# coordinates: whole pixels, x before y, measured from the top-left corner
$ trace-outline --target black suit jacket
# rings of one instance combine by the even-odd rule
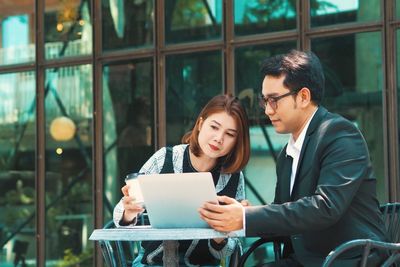
[[[286,146],[280,153],[277,163],[277,180],[274,204],[246,208],[246,236],[262,236],[270,234],[286,235],[290,236],[296,257],[305,266],[318,266],[330,251],[342,243],[356,238],[369,238],[377,240],[386,240],[386,235],[376,195],[376,180],[372,169],[366,142],[354,124],[340,116],[329,112],[324,107],[319,107],[309,125],[301,151],[295,181],[291,196],[289,192],[291,162],[286,156]]]

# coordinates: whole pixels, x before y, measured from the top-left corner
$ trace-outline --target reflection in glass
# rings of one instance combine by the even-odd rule
[[[358,126],[367,141],[374,170],[378,180],[378,196],[381,201],[385,201],[384,172],[383,139],[382,91],[383,81],[381,34],[378,32],[362,33],[353,35],[316,39],[312,41],[312,49],[320,58],[324,69],[326,80],[326,87],[323,105],[331,111],[342,115]]]
[[[222,12],[222,0],[206,0],[202,1],[194,0],[165,0],[165,33],[166,43],[174,43],[196,41],[202,41],[216,39],[221,39],[221,24],[223,19]]]
[[[296,1],[288,0],[251,0],[247,1],[234,1],[235,34],[239,35],[258,34],[279,31],[294,29],[296,28],[296,18],[297,14],[296,7]]]
[[[355,0],[310,0],[311,26],[319,26],[342,23],[353,22],[362,22],[378,20],[380,19],[380,1],[378,0],[363,1]]]
[[[0,0],[0,65],[16,64],[20,63],[31,62],[35,60],[35,28],[34,23],[35,19],[34,6],[34,0],[20,1],[16,1]]]
[[[92,99],[92,69],[91,65],[69,67],[46,70],[45,93],[46,140],[46,233],[46,258],[47,262],[55,261],[62,266],[68,262],[68,257],[78,257],[89,266],[92,260],[93,244],[88,239],[93,224],[92,197],[92,114],[93,110]]]
[[[35,213],[35,144],[32,140],[36,139],[35,128],[36,119],[35,110],[35,76],[33,72],[20,72],[0,75],[1,88],[0,93],[0,215],[0,265],[12,266],[16,259],[19,267],[24,261],[21,257],[25,256],[25,262],[35,263],[36,256]]]
[[[205,104],[214,96],[223,93],[221,55],[220,51],[194,53],[182,55],[171,55],[166,58],[166,82],[167,86],[166,91],[166,123],[167,145],[172,145],[179,144],[183,135],[193,127],[198,114]]]
[[[154,9],[154,0],[124,1],[126,0],[107,0],[102,2],[102,10],[103,50],[110,50],[133,47],[138,47],[151,46],[153,43]]]
[[[251,158],[245,170],[246,176],[248,179],[246,197],[254,204],[260,204],[264,202],[272,203],[274,196],[276,179],[274,158],[286,143],[288,139],[285,135],[277,134],[264,113],[258,104],[258,97],[261,93],[261,87],[263,78],[260,74],[260,70],[261,62],[266,58],[278,54],[286,53],[292,49],[296,48],[296,42],[289,42],[285,43],[244,47],[236,49],[235,61],[236,94],[246,108],[250,121]],[[253,188],[264,198],[261,200],[257,198]],[[258,188],[262,188],[262,192],[258,192]]]
[[[90,0],[75,0],[71,1],[61,0],[57,1],[49,0],[45,0],[45,16],[44,20],[45,54],[46,59],[61,58],[59,57],[86,55],[92,53],[92,23],[90,19]]]
[[[124,179],[127,174],[134,172],[138,172],[140,168],[154,152],[154,114],[153,109],[154,105],[153,96],[153,64],[151,59],[145,59],[122,64],[108,65],[103,68],[103,114],[104,166],[105,164],[104,187],[106,192],[104,201],[105,205],[105,221],[111,219],[113,207],[121,197],[121,193],[120,189],[124,184]]]

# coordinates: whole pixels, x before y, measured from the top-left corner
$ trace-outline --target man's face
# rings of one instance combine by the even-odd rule
[[[277,133],[290,133],[296,136],[301,132],[303,121],[303,116],[302,111],[298,106],[297,102],[298,94],[292,94],[283,97],[276,101],[275,106],[268,103],[265,107],[265,113],[269,118]],[[267,75],[263,80],[262,89],[262,94],[265,99],[282,96],[286,94],[290,93],[290,90],[284,86],[283,82],[286,76],[275,77]]]

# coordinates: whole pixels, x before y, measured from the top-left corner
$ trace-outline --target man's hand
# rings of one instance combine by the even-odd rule
[[[243,229],[243,207],[241,203],[232,198],[225,196],[218,196],[218,201],[224,203],[224,205],[220,205],[207,202],[199,209],[200,217],[205,221],[213,228],[218,231],[224,232],[228,232]]]

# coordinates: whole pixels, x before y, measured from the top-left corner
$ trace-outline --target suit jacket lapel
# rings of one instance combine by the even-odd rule
[[[292,201],[295,194],[296,188],[298,184],[301,180],[302,178],[299,174],[306,164],[312,165],[315,163],[313,162],[306,162],[308,161],[303,162],[304,157],[307,146],[314,132],[319,126],[320,125],[322,120],[325,116],[327,114],[327,110],[321,106],[320,105],[317,111],[311,121],[307,130],[306,134],[301,150],[297,167],[295,181],[292,191],[291,198]]]
[[[281,199],[282,203],[290,201],[290,182],[292,166],[293,159],[289,156],[286,156],[283,166],[282,172],[281,187]]]

